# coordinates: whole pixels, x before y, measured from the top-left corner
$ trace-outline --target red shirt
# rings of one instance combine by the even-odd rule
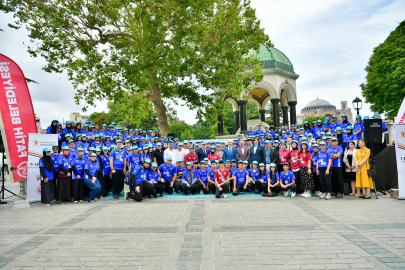
[[[300,150],[298,149],[296,150],[292,150],[291,153],[291,169],[292,171],[295,170],[299,169],[300,167],[299,155]],[[296,158],[298,159],[295,159]]]
[[[304,152],[300,154],[301,161],[300,162],[300,166],[303,167],[308,167],[308,161],[312,160],[312,156],[310,152],[308,151],[306,152]]]
[[[221,184],[227,180],[229,178],[230,174],[228,169],[224,168],[224,170],[222,170],[218,169],[215,173],[215,179],[219,179],[217,180],[219,184]],[[221,173],[218,172],[220,171]]]
[[[215,153],[214,154],[210,153],[207,157],[209,161],[214,160],[220,161],[219,160],[219,155]]]
[[[194,161],[198,161],[198,157],[195,153],[192,155],[189,153],[185,155],[184,160],[185,164],[187,162],[191,162],[193,164]]]
[[[288,164],[290,161],[291,155],[291,151],[289,150],[279,150],[279,164],[282,164],[287,162]]]

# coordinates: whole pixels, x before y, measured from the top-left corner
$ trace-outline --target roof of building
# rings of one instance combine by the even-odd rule
[[[287,56],[282,52],[274,47],[270,47],[266,45],[262,44],[259,49],[260,50],[256,51],[253,49],[249,50],[248,56],[255,57],[261,60],[261,64],[263,65],[263,68],[270,68],[277,69],[291,73],[298,77],[298,76],[299,75],[295,74],[293,66],[291,62]]]
[[[325,100],[320,99],[317,97],[318,98],[314,100],[309,102],[302,110],[301,112],[310,111],[314,111],[319,109],[332,110],[336,110],[336,107],[329,102]]]

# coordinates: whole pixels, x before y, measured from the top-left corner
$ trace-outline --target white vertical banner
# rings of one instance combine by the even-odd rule
[[[29,143],[28,148],[28,163],[27,186],[27,202],[41,201],[41,182],[39,168],[39,160],[43,155],[43,148],[47,147],[52,148],[52,145],[58,144],[58,134],[48,134],[32,133],[28,133],[28,140]]]
[[[405,199],[405,167],[404,169],[405,163],[405,99],[404,99],[399,110],[396,118],[394,123],[395,133],[395,145],[397,165],[398,177],[398,184],[399,194],[398,199]]]

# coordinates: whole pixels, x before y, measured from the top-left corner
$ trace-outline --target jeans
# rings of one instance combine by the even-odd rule
[[[92,179],[84,179],[84,182],[90,189],[91,190],[89,195],[88,197],[88,201],[92,201],[97,197],[98,197],[101,191],[101,186],[99,180],[98,182],[98,178],[94,183],[92,183]]]

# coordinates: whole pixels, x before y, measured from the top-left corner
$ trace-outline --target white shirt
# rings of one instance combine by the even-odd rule
[[[172,157],[173,162],[177,162],[176,157],[176,152],[179,151],[174,149],[172,150],[171,150],[168,148],[164,151],[163,156],[165,163],[168,156],[170,156]]]
[[[244,147],[241,147],[242,155],[244,155]]]
[[[187,153],[182,148],[182,151],[180,151],[176,150],[175,153],[175,161],[177,162],[178,160],[182,160],[184,163],[184,158]]]
[[[254,154],[256,154],[256,151],[258,146],[256,144],[254,147]]]

